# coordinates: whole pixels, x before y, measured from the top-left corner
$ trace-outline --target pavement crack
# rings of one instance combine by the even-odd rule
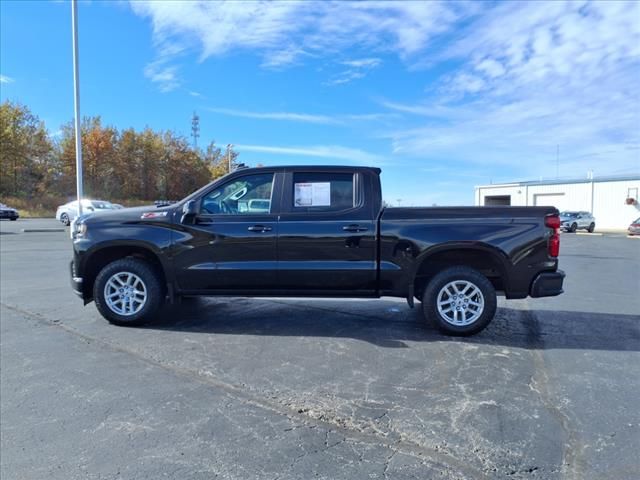
[[[221,390],[231,397],[243,404],[263,409],[287,418],[297,426],[301,424],[311,427],[321,427],[343,436],[343,440],[327,446],[327,450],[345,442],[361,444],[376,445],[394,449],[406,455],[430,459],[472,478],[480,480],[489,478],[485,473],[454,456],[408,438],[400,433],[400,439],[390,438],[377,429],[365,429],[336,416],[312,416],[310,411],[298,408],[294,405],[286,405],[269,396],[259,395],[248,389],[225,382],[210,372],[195,372],[143,356],[137,351],[106,341],[99,337],[93,337],[77,330],[66,324],[54,321],[41,314],[31,312],[20,307],[1,302],[1,306],[45,325],[61,329],[83,341],[91,341],[102,348],[132,356],[145,364],[165,370],[174,374]]]
[[[533,361],[534,372],[529,381],[529,389],[536,394],[547,411],[551,413],[561,427],[566,437],[563,453],[562,469],[564,478],[571,480],[580,480],[584,478],[586,469],[585,446],[581,440],[571,418],[563,410],[553,398],[549,385],[550,380],[543,353],[544,343],[539,322],[534,313],[529,310],[524,310],[525,322],[528,331],[527,336]]]
[[[393,458],[398,452],[397,450],[392,449],[391,453],[390,454],[386,459],[384,465],[383,474],[383,478],[389,478],[388,475],[388,471],[390,464],[390,463]]]

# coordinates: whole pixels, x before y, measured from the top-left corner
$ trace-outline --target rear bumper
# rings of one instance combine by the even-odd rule
[[[70,261],[70,275],[71,285],[73,290],[75,294],[84,299],[83,286],[83,278],[78,276],[75,271],[74,261]]]
[[[563,287],[563,282],[566,274],[561,270],[558,270],[554,272],[544,272],[537,275],[531,284],[530,296],[534,298],[542,297],[555,296],[562,294],[564,292]]]

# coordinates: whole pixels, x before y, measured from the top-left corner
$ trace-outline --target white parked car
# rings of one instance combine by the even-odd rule
[[[78,200],[72,201],[58,207],[56,213],[56,219],[68,226],[78,215]],[[113,204],[107,201],[83,199],[82,202],[82,206],[83,214],[103,210],[111,210],[115,208]]]

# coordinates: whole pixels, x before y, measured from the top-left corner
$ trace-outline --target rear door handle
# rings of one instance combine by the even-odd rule
[[[261,225],[255,225],[248,227],[248,231],[255,232],[268,232],[272,230],[272,227]]]
[[[349,232],[363,232],[368,230],[368,228],[366,227],[361,226],[357,224],[350,224],[352,225],[344,226],[342,228],[343,230]]]

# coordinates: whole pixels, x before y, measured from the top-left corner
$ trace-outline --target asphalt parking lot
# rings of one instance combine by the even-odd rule
[[[567,274],[565,294],[557,298],[500,302],[497,317],[487,330],[469,339],[442,337],[402,300],[201,299],[165,309],[156,322],[143,328],[116,328],[102,320],[92,303],[84,308],[69,286],[70,241],[66,232],[22,233],[23,228],[59,227],[52,219],[0,222],[1,293],[0,476],[4,479],[310,479],[489,479],[500,478],[581,479],[631,479],[640,476],[640,293],[640,240],[620,235],[562,235],[561,263]]]

